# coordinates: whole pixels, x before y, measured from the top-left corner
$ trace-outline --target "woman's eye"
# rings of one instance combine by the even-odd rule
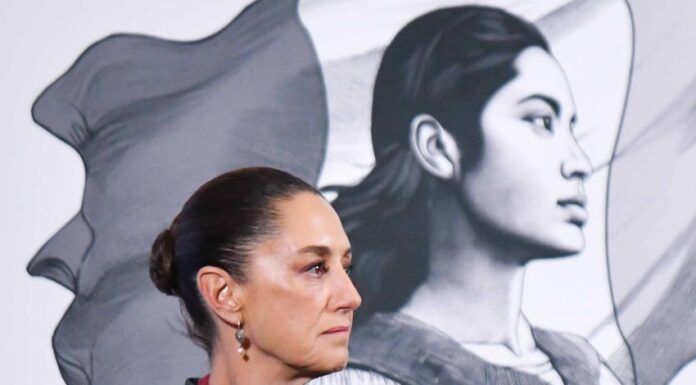
[[[347,265],[349,266],[344,267],[345,272],[350,276],[352,271],[353,266],[351,265]]]
[[[319,277],[326,273],[328,270],[324,262],[320,262],[312,265],[308,268],[305,270],[308,272],[312,275]]]
[[[533,125],[543,129],[550,132],[554,132],[553,118],[547,115],[543,116],[531,116],[524,119]]]

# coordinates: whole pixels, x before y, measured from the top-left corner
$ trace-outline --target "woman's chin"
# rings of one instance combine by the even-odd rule
[[[343,344],[339,346],[335,343],[330,344],[315,346],[311,354],[306,354],[302,360],[293,362],[292,366],[299,368],[303,368],[303,370],[321,375],[342,370],[347,366],[349,354],[347,344]]]
[[[347,366],[348,360],[348,349],[343,349],[342,351],[338,351],[326,352],[321,363],[317,364],[315,369],[317,372],[326,373],[330,373],[342,370]]]

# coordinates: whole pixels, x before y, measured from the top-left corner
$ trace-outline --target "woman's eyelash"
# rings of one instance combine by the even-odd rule
[[[329,269],[325,262],[321,261],[323,262],[318,262],[310,265],[303,270],[317,276],[321,276],[329,271]],[[351,263],[350,265],[343,267],[344,271],[349,275],[351,274],[353,266]]]
[[[322,275],[328,271],[328,267],[326,266],[325,262],[321,262],[315,263],[306,268],[305,271],[313,274],[318,276]]]

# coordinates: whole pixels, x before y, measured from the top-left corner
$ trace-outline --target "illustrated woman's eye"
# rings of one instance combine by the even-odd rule
[[[553,117],[546,115],[539,116],[530,116],[524,119],[533,125],[543,129],[549,132],[554,132],[553,121]]]

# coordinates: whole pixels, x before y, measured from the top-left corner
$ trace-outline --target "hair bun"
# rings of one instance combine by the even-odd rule
[[[149,271],[151,279],[159,291],[169,295],[178,295],[178,287],[176,273],[174,263],[174,238],[170,229],[166,229],[159,234],[152,246],[150,258],[150,266]]]

